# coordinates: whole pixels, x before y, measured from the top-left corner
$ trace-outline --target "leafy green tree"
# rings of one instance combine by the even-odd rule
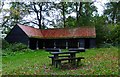
[[[9,3],[10,6],[11,4],[10,9],[3,9],[3,7],[1,12],[6,13],[4,14],[3,15],[3,22],[1,22],[1,26],[3,27],[3,33],[8,33],[12,27],[16,24],[17,24],[21,23],[23,18],[28,12],[27,12],[25,7],[21,1],[21,3],[19,2],[13,2]],[[10,15],[7,15],[8,14]]]
[[[45,28],[45,23],[44,25],[43,21],[46,20],[44,16],[43,15],[44,12],[48,12],[48,8],[50,5],[49,3],[49,6],[47,2],[37,2],[39,3],[31,2],[27,3],[23,2],[11,2],[10,4],[9,2],[10,8],[11,9],[2,9],[4,10],[1,12],[6,12],[7,13],[8,11],[9,15],[4,15],[3,18],[3,22],[1,24],[4,28],[3,32],[4,31],[6,31],[2,33],[6,33],[6,32],[8,33],[15,24],[20,24],[18,23],[22,24],[26,24],[33,23],[31,24],[39,26],[40,30],[41,28]],[[24,19],[27,15],[28,16],[30,17],[30,15],[32,20],[30,21]],[[34,15],[35,16],[36,14],[36,17],[33,18],[33,13]],[[35,21],[32,21],[33,20]]]
[[[106,24],[105,26],[105,22],[106,18],[107,17],[103,16],[96,15],[93,20],[94,20],[94,24],[96,29],[96,43],[98,47],[99,45],[106,42],[106,37],[107,39],[106,35],[108,34],[108,28]]]
[[[79,15],[80,13],[79,17],[78,21],[79,20],[78,24],[80,24],[77,26],[92,26],[93,24],[93,16],[94,18],[93,13],[96,12],[97,12],[97,8],[92,4],[94,3],[86,2],[82,2],[81,9]]]
[[[42,27],[41,22],[42,24],[42,13],[43,7],[42,9],[43,3],[44,2],[40,2],[34,3],[36,2],[29,2],[31,3],[27,6],[30,7],[29,10],[29,12],[33,12],[36,13],[36,18],[37,16],[38,23],[37,23],[33,21],[31,22],[39,26],[39,29],[43,28]]]
[[[115,28],[113,28],[112,32],[111,30],[111,35],[112,43],[115,45],[119,45],[120,47],[120,25],[116,25]]]
[[[109,23],[115,23],[120,24],[119,21],[120,23],[120,1],[118,2],[112,2],[106,3],[106,10],[104,10],[104,15],[106,15],[108,19],[107,19]]]
[[[70,28],[75,27],[76,27],[76,19],[70,16],[66,19],[66,27]]]
[[[73,9],[72,12],[76,12],[76,18],[68,16],[70,17],[66,18],[67,27],[70,26],[71,28],[71,26],[75,27],[82,26],[94,26],[94,19],[93,21],[94,17],[93,13],[96,12],[97,12],[97,8],[93,5],[93,2],[89,3],[91,2],[76,2],[75,4],[74,2],[71,8]]]
[[[67,7],[69,7],[71,3],[69,2],[62,2],[54,4],[55,7],[53,8],[58,9],[62,11],[60,11],[62,16],[61,17],[63,20],[63,27],[66,27],[66,21],[65,23],[66,19],[66,15],[71,11],[67,9],[69,8]]]

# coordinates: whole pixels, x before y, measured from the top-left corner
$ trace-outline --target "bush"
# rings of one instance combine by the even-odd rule
[[[2,56],[11,55],[15,55],[16,52],[22,52],[33,51],[30,49],[25,45],[21,43],[15,43],[11,44],[6,41],[7,40],[2,39]]]
[[[10,45],[6,40],[2,39],[2,49],[5,49],[9,47]]]
[[[116,45],[120,45],[120,25],[115,25],[115,27],[112,31],[111,34],[112,42]]]
[[[2,49],[8,51],[16,52],[17,51],[23,51],[30,48],[27,47],[27,46],[21,43],[13,43],[11,44],[6,41],[7,40],[2,39]]]
[[[25,45],[21,43],[14,43],[13,45],[12,43],[11,49],[13,52],[20,51],[25,51],[23,50],[27,49],[29,48]]]
[[[101,46],[99,47],[104,48],[109,48],[114,46],[110,43],[104,43],[99,45]]]

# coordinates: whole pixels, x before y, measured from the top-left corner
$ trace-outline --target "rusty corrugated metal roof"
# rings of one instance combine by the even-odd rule
[[[44,30],[42,29],[38,29],[31,27],[22,25],[18,25],[29,37],[40,38],[50,39],[53,38],[51,39],[56,38],[95,38],[96,36],[95,27],[87,27],[89,26],[85,27],[72,28],[68,28],[54,29],[48,29]]]
[[[43,36],[40,29],[35,28],[28,26],[16,24],[26,33],[27,36],[28,34],[28,37],[32,37],[43,38]]]

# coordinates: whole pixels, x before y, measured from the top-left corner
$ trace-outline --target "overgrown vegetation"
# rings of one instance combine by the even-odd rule
[[[9,43],[5,40],[3,38],[2,43],[2,56],[13,55],[15,55],[16,52],[20,52],[33,51],[30,49],[25,45],[21,43]]]
[[[108,44],[112,46],[120,46],[120,33],[118,32],[120,32],[119,28],[120,30],[120,25],[101,25],[97,24],[96,27],[96,41],[97,47],[101,47],[101,44],[104,48],[103,44],[104,45],[106,46],[106,43],[108,46]]]
[[[86,50],[86,52],[82,52],[77,54],[77,56],[84,56],[85,58],[82,62],[79,67],[75,68],[71,68],[73,67],[66,64],[60,69],[61,68],[55,68],[55,67],[50,65],[51,63],[51,59],[47,57],[51,55],[50,53],[43,50],[37,50],[33,52],[16,52],[15,55],[10,56],[12,55],[3,56],[2,61],[3,59],[2,71],[3,69],[2,74],[5,75],[119,75],[118,67],[118,49],[114,47],[110,47],[112,48],[99,48]]]

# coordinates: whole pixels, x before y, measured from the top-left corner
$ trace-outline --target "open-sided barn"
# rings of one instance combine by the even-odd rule
[[[34,49],[52,48],[65,48],[63,49],[68,48],[94,48],[96,46],[95,41],[96,36],[95,27],[87,27],[89,26],[84,27],[72,28],[68,28],[52,29],[39,29],[28,26],[22,25],[17,24],[10,32],[5,38],[5,40],[6,40],[11,43],[19,42],[25,44],[29,46],[29,48]]]

